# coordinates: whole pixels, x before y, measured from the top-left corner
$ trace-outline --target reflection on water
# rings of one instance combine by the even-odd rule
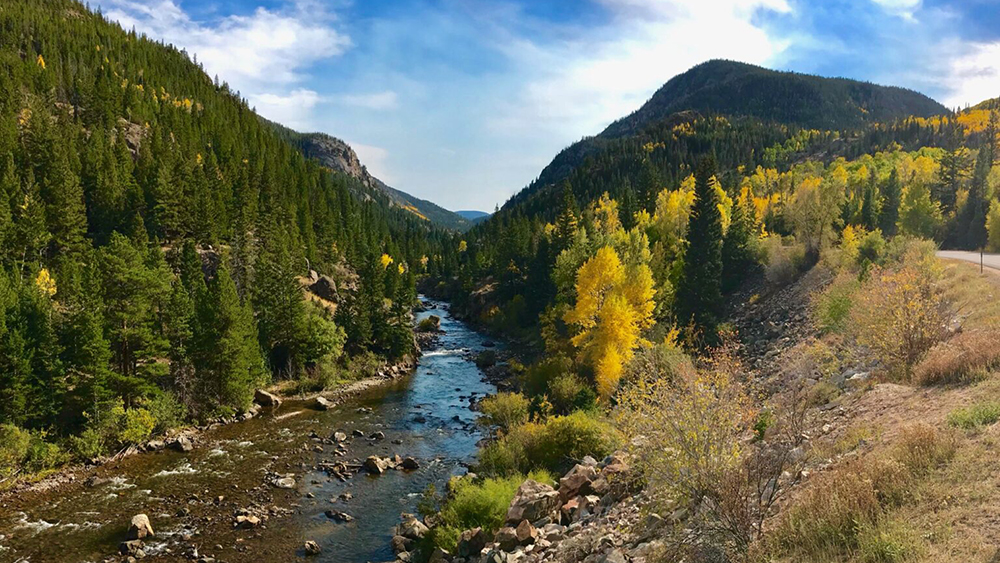
[[[348,401],[326,412],[313,411],[294,401],[262,417],[212,430],[203,436],[203,446],[187,454],[169,451],[135,456],[101,469],[88,485],[77,484],[53,493],[25,495],[0,511],[0,561],[99,561],[114,553],[131,516],[142,511],[149,515],[158,534],[147,550],[157,560],[185,560],[181,552],[193,545],[226,561],[288,561],[307,538],[318,542],[324,549],[318,561],[361,562],[393,559],[388,540],[401,512],[412,512],[427,485],[436,484],[440,488],[451,475],[463,473],[481,436],[474,425],[475,415],[469,408],[471,398],[494,392],[469,357],[482,349],[484,339],[439,307],[420,313],[417,320],[431,314],[441,316],[443,333],[436,348],[426,351],[412,376]],[[361,474],[343,482],[313,468],[321,462],[363,460],[370,455],[395,455],[416,457],[421,467],[413,472],[389,471],[377,478]],[[266,526],[249,532],[227,530],[231,514],[250,501],[292,507],[292,515],[271,519]],[[346,455],[339,456],[334,445],[323,445],[320,453],[310,435],[328,437],[337,430],[350,436]],[[264,485],[266,475],[294,473],[297,488],[287,491]],[[355,520],[338,524],[323,514],[330,509],[346,512]],[[379,430],[386,435],[381,441],[351,436],[356,429],[368,436]],[[337,498],[348,492],[350,500]]]

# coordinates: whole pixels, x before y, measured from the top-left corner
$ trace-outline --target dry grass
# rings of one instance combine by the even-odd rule
[[[952,459],[956,451],[956,443],[951,435],[924,424],[919,424],[903,428],[892,446],[880,452],[853,459],[818,477],[783,515],[775,533],[775,546],[784,554],[809,560],[837,559],[854,554],[862,561],[899,561],[921,551],[923,547],[908,540],[914,536],[911,530],[894,524],[891,518],[895,509],[916,500],[915,491],[923,479]]]
[[[1000,365],[1000,329],[974,329],[962,332],[930,349],[913,371],[913,382],[922,385],[965,383],[982,379],[987,375],[988,371]]]

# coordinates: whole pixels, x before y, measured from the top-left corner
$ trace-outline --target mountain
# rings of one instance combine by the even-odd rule
[[[431,259],[450,234],[399,204],[402,194],[368,187],[353,151],[342,149],[343,164],[326,168],[261,120],[239,93],[207,74],[185,51],[125,29],[74,0],[5,0],[0,9],[0,222],[0,426],[13,424],[66,444],[77,434],[89,437],[73,445],[73,453],[86,460],[123,447],[117,424],[140,415],[145,422],[132,442],[143,441],[152,430],[245,412],[256,390],[277,378],[331,381],[351,371],[354,358],[363,354],[370,365],[407,360],[415,349],[409,318],[417,272],[437,267]],[[121,412],[119,419],[94,414]]]
[[[668,81],[637,111],[609,125],[599,136],[611,138],[634,134],[648,124],[683,110],[734,116],[749,116],[807,128],[836,130],[860,127],[866,123],[890,121],[908,116],[927,117],[949,113],[946,107],[928,97],[915,91],[892,86],[884,86],[843,78],[829,78],[792,72],[782,72],[744,63],[724,60],[712,60],[698,65]]]
[[[491,214],[490,213],[474,210],[462,210],[454,212],[473,223],[477,223],[488,218]]]
[[[429,201],[418,198],[389,186],[369,173],[351,146],[341,139],[322,133],[300,133],[275,123],[269,122],[279,133],[302,151],[308,157],[316,160],[323,166],[332,170],[341,172],[359,180],[360,184],[370,190],[376,190],[386,195],[392,204],[436,225],[455,231],[465,231],[474,224],[461,215],[443,208]]]
[[[634,137],[650,127],[672,128],[705,116],[718,115],[741,118],[805,129],[834,130],[857,129],[868,124],[889,122],[911,116],[924,117],[948,114],[949,110],[931,98],[911,90],[842,78],[829,78],[791,72],[776,71],[745,63],[712,59],[668,80],[639,110],[614,122],[596,136],[583,139],[562,150],[542,172],[528,190],[561,181],[586,158],[604,150],[616,140]]]

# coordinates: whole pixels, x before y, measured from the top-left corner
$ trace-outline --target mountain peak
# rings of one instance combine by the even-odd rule
[[[915,91],[843,78],[832,78],[771,69],[736,61],[714,59],[702,63],[670,79],[638,110],[608,126],[599,136],[613,138],[634,134],[648,124],[683,110],[738,116],[748,116],[816,129],[839,129],[856,127],[869,122],[887,121],[912,115],[922,117],[948,113],[947,108],[930,98]]]

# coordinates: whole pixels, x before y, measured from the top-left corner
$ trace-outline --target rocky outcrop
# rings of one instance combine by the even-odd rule
[[[149,519],[146,514],[136,514],[131,520],[127,535],[127,540],[140,540],[155,535]]]
[[[254,402],[262,406],[269,407],[276,407],[281,405],[282,401],[278,396],[266,391],[259,389],[255,391],[254,398]]]
[[[511,526],[516,526],[523,520],[534,522],[549,517],[553,517],[559,507],[559,493],[550,486],[528,479],[518,489],[511,503],[506,515],[506,523]]]
[[[560,479],[558,490],[530,479],[522,482],[509,506],[504,525],[490,539],[480,527],[462,531],[453,557],[446,552],[439,553],[439,561],[453,563],[539,563],[548,562],[571,563],[640,563],[656,553],[660,546],[650,539],[649,529],[662,524],[664,519],[647,511],[644,520],[642,508],[646,499],[632,494],[631,470],[628,456],[618,453],[598,462],[590,457],[582,460]],[[413,545],[402,536],[393,539],[393,548],[400,556],[399,560],[407,560]]]

